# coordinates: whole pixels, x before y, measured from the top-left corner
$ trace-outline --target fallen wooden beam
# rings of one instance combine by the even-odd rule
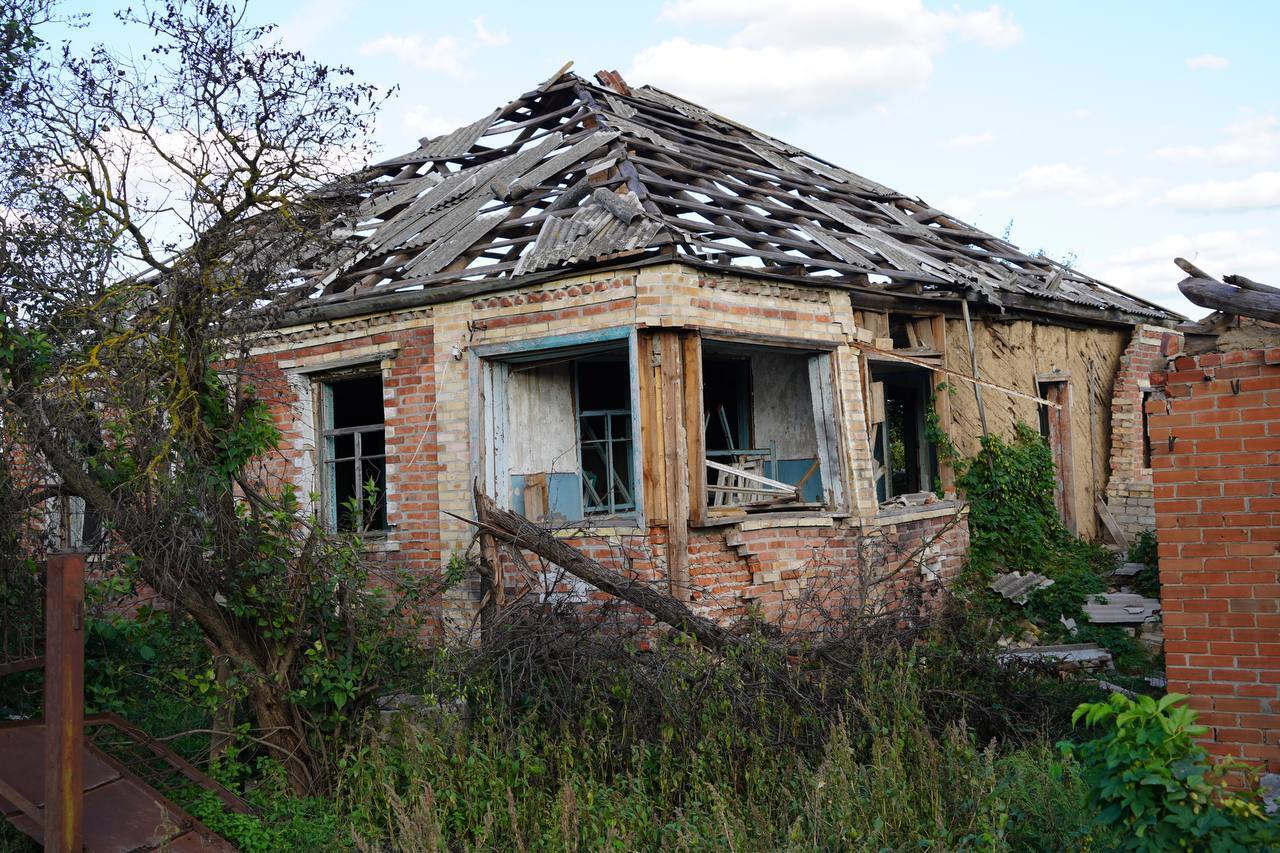
[[[1271,322],[1280,323],[1280,294],[1243,288],[1205,278],[1189,277],[1178,283],[1179,289],[1188,300],[1203,307],[1226,313],[1240,315]]]
[[[656,589],[642,580],[628,577],[597,562],[558,538],[553,533],[518,514],[499,507],[492,499],[477,488],[475,494],[477,513],[482,521],[465,519],[517,547],[528,550],[602,591],[622,599],[644,610],[663,622],[692,636],[705,646],[721,652],[740,643],[737,637],[710,619],[697,615],[680,600]]]

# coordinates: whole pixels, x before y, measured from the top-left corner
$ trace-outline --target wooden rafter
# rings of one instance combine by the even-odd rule
[[[601,72],[599,86],[566,71],[474,123],[421,143],[415,151],[385,161],[345,181],[340,193],[354,201],[334,227],[335,242],[300,264],[317,300],[347,300],[395,291],[476,283],[482,289],[540,270],[579,267],[623,254],[640,258],[662,253],[696,262],[823,283],[835,281],[892,290],[903,285],[924,296],[976,292],[997,306],[1004,299],[1039,302],[1047,313],[1121,315],[1141,320],[1177,319],[1171,313],[1043,257],[1027,255],[1009,244],[926,204],[648,85],[633,89],[614,72]]]

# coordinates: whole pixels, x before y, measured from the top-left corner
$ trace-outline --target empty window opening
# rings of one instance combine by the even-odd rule
[[[871,363],[869,392],[869,434],[875,468],[875,482],[878,501],[884,503],[900,496],[937,491],[937,449],[929,442],[926,425],[931,389],[931,371],[917,366],[888,361]]]
[[[500,407],[505,400],[505,413],[496,413],[503,436],[494,452],[504,459],[511,507],[535,521],[562,523],[594,516],[625,514],[636,511],[634,425],[630,357],[626,345],[539,354],[538,359],[494,364]]]
[[[828,434],[835,426],[824,422],[819,429],[818,419],[826,420],[830,413],[820,414],[811,385],[822,372],[815,369],[814,359],[827,359],[826,354],[722,342],[703,341],[703,423],[708,507],[758,511],[825,505],[827,499],[818,433]]]
[[[891,312],[888,316],[889,336],[892,340],[894,349],[909,350],[918,355],[939,355],[940,351],[935,341],[933,318],[929,316],[916,316]]]
[[[377,374],[330,380],[322,383],[321,416],[322,425],[321,464],[324,521],[331,530],[385,530],[387,526],[386,500],[387,496],[385,422],[382,379]]]

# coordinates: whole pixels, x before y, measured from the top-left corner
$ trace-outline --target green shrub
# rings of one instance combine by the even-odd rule
[[[1143,851],[1186,850],[1224,851],[1273,849],[1280,846],[1280,825],[1266,817],[1257,791],[1232,791],[1225,783],[1226,774],[1244,769],[1232,761],[1210,762],[1206,752],[1193,741],[1208,729],[1194,723],[1196,712],[1178,703],[1187,697],[1172,693],[1158,700],[1143,695],[1132,700],[1117,692],[1105,702],[1081,704],[1072,719],[1105,729],[1097,738],[1081,744],[1061,743],[1063,753],[1079,760],[1098,837],[1108,849]]]
[[[1153,598],[1160,598],[1160,585],[1158,555],[1158,543],[1155,530],[1141,531],[1129,549],[1127,557],[1130,562],[1142,563],[1144,568],[1130,580],[1130,585],[1134,592]]]

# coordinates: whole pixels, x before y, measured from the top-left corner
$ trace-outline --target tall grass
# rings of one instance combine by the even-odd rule
[[[350,818],[353,844],[360,850],[533,850],[1016,849],[1057,849],[1068,846],[1084,824],[1083,793],[1072,766],[1063,764],[1043,737],[1010,744],[979,743],[963,719],[948,720],[939,731],[930,722],[919,657],[900,653],[862,664],[847,706],[831,720],[805,720],[823,731],[812,747],[782,744],[757,732],[735,730],[723,696],[703,695],[711,711],[670,723],[686,730],[660,729],[656,739],[629,741],[629,722],[612,717],[609,701],[584,703],[581,724],[550,729],[532,713],[514,726],[490,716],[470,719],[455,710],[399,719],[352,750],[338,790],[338,808]]]

